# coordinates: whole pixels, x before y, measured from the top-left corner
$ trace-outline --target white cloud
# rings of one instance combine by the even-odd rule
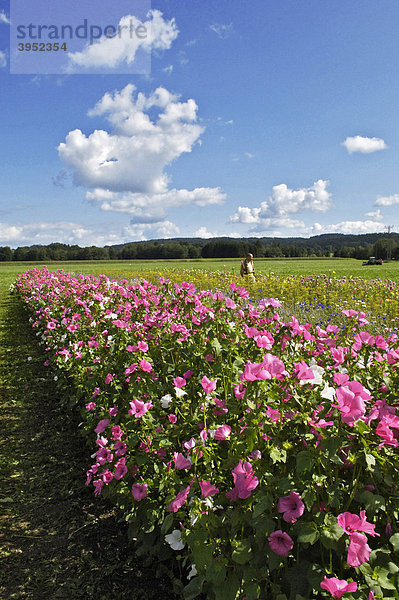
[[[232,35],[233,31],[233,25],[232,23],[226,24],[219,24],[215,23],[215,24],[210,25],[210,29],[221,39],[225,39],[231,35]]]
[[[384,196],[378,196],[378,197],[375,203],[376,206],[391,206],[397,204],[399,204],[399,194],[393,194],[393,195],[382,197]]]
[[[206,227],[207,226],[202,226],[194,232],[193,236],[196,237],[207,239],[217,237],[219,237],[218,234],[209,232]]]
[[[150,10],[147,15],[148,21],[141,22],[136,16],[126,15],[120,19],[117,31],[113,37],[102,36],[99,40],[95,40],[93,44],[87,43],[83,51],[68,54],[69,64],[66,72],[75,72],[82,68],[115,68],[123,64],[130,64],[134,61],[137,51],[142,50],[150,54],[153,50],[164,50],[169,49],[179,33],[174,18],[168,21],[164,20],[162,13],[158,10]]]
[[[356,234],[380,232],[384,231],[384,225],[380,222],[372,220],[356,221],[351,221],[343,221],[337,224],[323,225],[316,223],[309,229],[309,235],[317,235],[325,233],[333,233]]]
[[[124,226],[107,224],[93,226],[72,222],[63,221],[47,222],[36,222],[24,224],[12,224],[0,222],[0,236],[2,244],[12,246],[37,244],[42,245],[58,242],[73,245],[86,246],[95,245],[99,247],[133,241],[139,241],[147,239],[147,235],[151,237],[158,237],[167,238],[179,234],[179,228],[170,221],[165,220],[149,224],[137,224]]]
[[[252,159],[254,156],[255,155],[249,152],[246,152],[244,153],[247,158]]]
[[[312,187],[293,190],[282,184],[273,187],[272,193],[267,200],[261,203],[259,207],[252,208],[239,206],[237,210],[230,218],[230,222],[255,225],[252,231],[268,231],[277,228],[301,228],[305,227],[303,221],[292,219],[290,215],[307,210],[325,212],[330,206],[330,200],[331,194],[327,191],[328,181],[324,180],[317,180]]]
[[[223,203],[226,196],[219,188],[169,189],[170,179],[164,169],[182,154],[191,151],[194,144],[198,142],[203,129],[197,122],[197,106],[193,98],[181,103],[178,97],[161,86],[148,96],[136,92],[135,87],[129,83],[123,90],[105,94],[88,114],[94,117],[105,116],[113,128],[111,132],[96,130],[87,136],[77,129],[68,133],[65,143],[61,143],[58,148],[60,158],[73,173],[74,184],[89,188],[85,198],[92,203],[99,203],[102,210],[129,213],[136,223],[153,223],[165,220],[168,209],[194,204],[201,206]],[[150,112],[158,114],[151,120]]]
[[[7,57],[5,52],[1,51],[0,52],[0,68],[3,68],[7,66]]]
[[[341,143],[346,147],[349,154],[356,152],[365,153],[365,154],[386,149],[387,145],[383,139],[374,137],[365,137],[357,135],[353,137],[347,137],[345,141]]]
[[[173,71],[173,67],[174,69],[173,65],[169,65],[161,70],[164,70],[162,71],[168,74],[169,76]]]
[[[378,208],[376,211],[372,211],[365,213],[365,217],[366,216],[376,221],[380,221],[384,218],[380,210]]]
[[[222,204],[226,196],[219,188],[195,188],[194,190],[176,189],[172,189],[159,194],[126,193],[124,194],[115,193],[108,190],[96,189],[91,192],[86,192],[86,198],[91,204],[99,203],[102,210],[107,211],[123,212],[132,215],[132,220],[137,223],[150,223],[165,219],[168,209],[186,206],[194,204],[201,207],[214,204]]]
[[[4,10],[1,10],[0,13],[0,23],[9,24],[10,24],[10,20],[7,16]]]

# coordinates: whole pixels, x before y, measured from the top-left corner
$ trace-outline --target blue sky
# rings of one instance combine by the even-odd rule
[[[249,3],[238,0],[158,0],[141,22],[148,24],[148,39],[133,47],[124,39],[101,39],[95,44],[69,52],[70,68],[60,67],[58,74],[10,74],[10,4],[0,2],[0,88],[1,156],[0,245],[18,246],[57,241],[82,245],[102,245],[162,237],[263,236],[309,236],[327,232],[360,233],[383,231],[387,224],[398,229],[399,97],[399,5],[396,0],[304,0],[253,0]],[[127,1],[114,0],[112,18],[113,24],[135,14]],[[133,73],[140,57],[152,60],[150,73],[143,75]]]

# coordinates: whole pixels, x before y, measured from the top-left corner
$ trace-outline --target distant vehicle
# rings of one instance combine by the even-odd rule
[[[363,266],[368,265],[381,265],[383,264],[383,260],[380,258],[381,259],[377,259],[374,257],[369,257],[369,260],[365,262],[363,262]]]

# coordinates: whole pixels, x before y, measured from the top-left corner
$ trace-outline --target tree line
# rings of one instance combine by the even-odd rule
[[[128,243],[119,246],[101,247],[93,246],[83,247],[59,243],[54,243],[44,246],[35,245],[18,247],[14,250],[8,246],[0,246],[0,261],[61,261],[84,260],[114,260],[123,259],[138,260],[163,259],[234,258],[245,257],[250,251],[255,258],[312,257],[334,257],[366,259],[372,256],[386,260],[390,258],[399,260],[399,234],[370,234],[359,236],[336,234],[323,235],[310,238],[287,238],[233,239],[229,238],[206,240],[160,240]]]

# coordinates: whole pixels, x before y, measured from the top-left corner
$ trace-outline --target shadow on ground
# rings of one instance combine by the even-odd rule
[[[155,579],[155,565],[143,568],[142,560],[135,558],[132,544],[128,540],[124,523],[118,523],[113,509],[102,501],[94,500],[91,491],[84,487],[87,451],[77,432],[77,423],[63,415],[54,381],[43,365],[44,359],[38,348],[34,333],[29,326],[26,313],[15,297],[4,294],[0,296],[0,597],[6,599],[28,598],[44,600],[61,599],[132,600],[174,600],[170,579]]]

